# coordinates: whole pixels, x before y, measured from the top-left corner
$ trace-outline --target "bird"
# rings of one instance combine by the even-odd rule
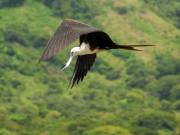
[[[71,19],[64,19],[53,35],[48,42],[47,45],[42,54],[39,61],[46,60],[57,54],[60,50],[61,51],[75,41],[79,39],[79,45],[71,49],[70,54],[69,60],[66,63],[62,70],[66,69],[70,64],[74,57],[77,56],[77,58],[73,74],[70,81],[69,86],[69,87],[73,88],[73,86],[83,80],[95,61],[97,54],[98,53],[105,50],[116,49],[124,49],[138,51],[143,51],[136,48],[134,47],[152,46],[154,45],[120,45],[112,41],[112,40],[108,34],[100,29],[95,27],[88,24],[83,23],[77,20]]]

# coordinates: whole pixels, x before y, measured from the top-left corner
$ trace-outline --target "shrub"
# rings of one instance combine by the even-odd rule
[[[112,55],[113,55],[122,59],[126,60],[134,56],[132,55],[134,54],[127,52],[129,51],[112,51]]]
[[[91,124],[89,124],[84,121],[85,122],[78,121],[74,123],[71,123],[68,128],[68,130],[71,134],[72,135],[82,135],[83,132],[87,130],[90,125]]]
[[[180,85],[176,85],[172,88],[171,93],[171,99],[177,100],[180,99]]]
[[[14,42],[24,45],[28,44],[27,43],[25,37],[21,34],[16,31],[7,31],[4,33],[4,37],[5,41],[12,43]]]
[[[98,127],[94,129],[87,131],[84,133],[82,134],[85,135],[131,135],[131,133],[126,129],[121,127],[115,126],[100,126],[102,127]]]
[[[16,135],[14,133],[4,128],[0,129],[0,135]]]
[[[165,76],[161,78],[158,80],[153,81],[147,85],[146,89],[154,95],[160,98],[161,99],[170,99],[171,97],[171,92],[172,92],[172,96],[174,95],[172,91],[173,90],[171,89],[175,86],[180,82],[178,81],[180,78],[179,76],[171,75],[167,76]],[[177,92],[175,89],[174,92]]]
[[[180,72],[179,67],[180,69],[180,63],[178,59],[173,57],[174,56],[169,55],[165,55],[161,54],[162,55],[157,55],[156,58],[157,63],[156,61],[156,63],[158,72],[157,77],[159,77],[170,74],[178,74]]]
[[[35,48],[38,48],[45,47],[48,41],[48,39],[44,37],[35,37],[31,40],[34,40],[32,42],[34,43],[32,43]]]
[[[68,0],[64,1],[60,0],[42,0],[43,3],[48,7],[54,9],[54,15],[56,16],[60,16],[64,18],[68,18],[81,19],[86,19],[84,20],[89,19],[89,20],[93,19],[96,15],[97,17],[97,9],[94,4],[93,9],[94,10],[90,10],[93,8],[90,8],[89,4],[83,0],[77,0],[79,1],[72,0]]]
[[[162,112],[147,112],[145,113],[140,115],[136,118],[135,123],[137,127],[146,128],[150,130],[157,130],[161,129],[174,130],[176,126],[175,127],[176,123],[175,118],[173,114]]]
[[[0,8],[11,7],[15,7],[20,6],[24,4],[25,0],[1,0],[0,3]]]
[[[173,108],[174,109],[178,111],[180,111],[180,100],[177,100],[175,103],[174,102],[172,106]]]
[[[27,76],[33,76],[35,73],[36,71],[37,73],[38,69],[32,66],[28,66],[28,63],[23,63],[23,65],[18,67],[18,69],[17,69],[19,73],[20,73]],[[26,69],[26,70],[25,71],[25,69]]]
[[[176,0],[144,0],[144,3],[149,6],[150,6],[150,8],[154,11],[160,16],[174,23],[174,25],[178,28],[180,28],[179,17],[179,4],[178,2],[180,1]]]
[[[100,59],[100,58],[96,60],[95,65],[94,67],[97,67],[95,68],[92,67],[92,70],[98,72],[100,74],[105,74],[109,72],[110,71],[112,71],[112,67],[106,62]]]
[[[115,7],[115,11],[119,14],[122,15],[124,15],[128,13],[128,8],[126,7],[118,7],[116,9]]]
[[[17,80],[12,80],[11,82],[11,86],[16,89],[20,84],[21,86],[21,82]]]
[[[151,130],[147,128],[136,128],[134,132],[133,130],[134,135],[160,135],[157,133],[159,132],[155,130]]]
[[[149,66],[144,64],[143,61],[142,61],[135,59],[131,59],[126,63],[127,65],[127,69],[126,71],[129,76],[126,81],[127,81],[127,83],[128,87],[133,88],[135,87],[140,88],[144,88],[150,81],[154,79],[153,75],[157,74],[156,73],[156,71],[152,69],[154,68],[149,68]]]

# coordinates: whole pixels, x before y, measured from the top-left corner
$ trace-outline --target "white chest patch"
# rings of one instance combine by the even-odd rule
[[[80,46],[80,51],[77,53],[80,55],[93,54],[98,52],[98,49],[96,49],[92,51],[90,48],[89,44],[83,42]]]

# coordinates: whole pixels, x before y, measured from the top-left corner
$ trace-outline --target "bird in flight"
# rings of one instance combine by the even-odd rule
[[[82,81],[93,64],[96,58],[96,54],[101,51],[105,50],[116,49],[125,49],[129,50],[142,51],[134,47],[151,46],[153,45],[119,45],[112,41],[108,34],[99,29],[94,27],[87,24],[82,23],[76,20],[70,19],[65,19],[58,28],[54,34],[48,42],[47,46],[44,51],[40,59],[40,61],[42,60],[46,60],[51,57],[53,56],[59,51],[68,46],[73,42],[78,39],[80,43],[78,47],[73,47],[70,52],[70,57],[69,59],[63,68],[63,70],[69,66],[74,56],[77,56],[77,60],[75,66],[75,67],[70,83],[70,85],[71,89],[74,85],[79,83],[79,81]]]

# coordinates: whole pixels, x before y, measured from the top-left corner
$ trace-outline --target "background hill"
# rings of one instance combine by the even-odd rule
[[[180,53],[180,4],[179,0],[92,0],[65,0],[5,0],[1,0],[0,3],[0,135],[180,135]],[[98,27],[102,29],[111,35],[112,39],[121,44],[156,44],[156,47],[148,47],[142,52],[136,52],[121,50],[113,50],[109,52],[104,52],[99,55],[91,71],[80,85],[76,86],[72,89],[67,89],[69,79],[72,73],[73,65],[68,69],[63,72],[59,71],[68,59],[68,51],[72,46],[46,62],[42,62],[38,65],[38,60],[49,38],[60,24],[64,18],[74,18]],[[77,41],[74,45],[78,45]]]

